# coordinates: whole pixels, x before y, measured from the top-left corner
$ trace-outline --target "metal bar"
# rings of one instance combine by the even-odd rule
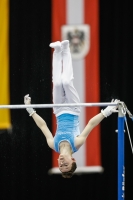
[[[18,109],[33,108],[45,108],[60,107],[70,107],[74,106],[89,107],[95,107],[97,106],[101,107],[110,106],[115,106],[118,104],[114,103],[104,102],[106,103],[81,103],[73,104],[75,103],[67,104],[37,104],[23,105],[24,104],[16,105],[0,105],[0,109]]]

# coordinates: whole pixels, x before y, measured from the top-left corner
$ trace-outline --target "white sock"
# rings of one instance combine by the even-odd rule
[[[61,42],[59,41],[51,43],[50,43],[49,47],[50,45],[50,47],[55,49],[56,52],[60,52],[61,50]]]
[[[69,40],[63,40],[61,43],[62,50],[63,49],[69,49]]]

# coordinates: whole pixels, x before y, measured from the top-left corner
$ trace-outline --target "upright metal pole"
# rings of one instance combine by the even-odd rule
[[[125,198],[125,166],[124,151],[125,147],[124,149],[125,144],[124,139],[124,115],[122,111],[122,105],[120,104],[118,108],[119,109],[118,118],[118,200],[124,200]]]

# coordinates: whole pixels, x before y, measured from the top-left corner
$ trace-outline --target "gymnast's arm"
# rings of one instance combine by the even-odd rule
[[[109,106],[103,110],[100,111],[102,112],[96,115],[92,118],[91,118],[86,126],[82,132],[78,137],[76,137],[75,141],[75,145],[77,148],[77,149],[81,147],[83,145],[87,138],[89,134],[92,130],[94,128],[106,117],[110,116],[112,113],[117,112],[118,112],[117,107],[118,109],[118,105],[114,106]],[[114,100],[110,101],[113,103],[113,102],[118,104],[121,101],[116,99],[114,102]]]
[[[89,134],[92,130],[93,129],[106,117],[101,113],[98,114],[94,116],[94,117],[90,119],[88,123],[82,132],[78,137],[76,137],[75,141],[75,145],[77,148],[78,149],[83,145],[87,138]]]
[[[36,124],[41,130],[46,138],[48,146],[53,149],[54,149],[53,135],[52,134],[47,126],[46,122],[39,116],[33,108],[26,108],[26,109],[29,114],[29,116],[31,116],[35,122]],[[29,97],[29,93],[28,95],[25,95],[24,98],[24,102],[26,105],[30,105],[31,103],[31,97]]]
[[[39,127],[46,138],[48,146],[53,149],[54,149],[53,136],[51,132],[47,126],[46,122],[35,112],[32,114],[32,117],[38,127]]]

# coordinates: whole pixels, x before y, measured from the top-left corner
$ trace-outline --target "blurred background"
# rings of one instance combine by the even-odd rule
[[[90,16],[92,21],[97,15],[97,29],[90,33],[95,35],[98,42],[96,54],[99,68],[98,73],[98,90],[94,92],[99,93],[99,102],[110,102],[112,98],[117,98],[124,101],[131,113],[133,112],[132,99],[132,90],[133,42],[132,38],[133,34],[132,23],[133,25],[133,15],[131,1],[127,1],[121,2],[117,0],[108,1],[104,0],[67,0],[57,0],[41,1],[31,0],[27,1],[13,0],[15,1],[5,0],[0,0],[0,95],[0,104],[23,104],[23,96],[29,93],[32,98],[32,103],[39,104],[47,104],[52,103],[52,53],[49,45],[54,39],[61,40],[61,36],[60,29],[55,38],[54,34],[54,26],[58,25],[58,18],[54,18],[56,12],[57,17],[64,13],[64,6],[73,1],[73,16],[77,9],[78,1],[86,5],[82,14],[85,18],[88,9],[88,15],[90,11],[89,5],[93,2],[93,6],[91,10],[91,14],[95,14]],[[29,116],[25,109],[14,109],[10,110],[0,110],[0,200],[10,199],[17,200],[37,199],[35,200],[50,199],[69,199],[73,198],[77,199],[102,200],[117,200],[117,135],[116,131],[117,127],[117,115],[112,115],[101,123],[100,128],[100,141],[101,165],[104,170],[102,173],[96,173],[76,174],[70,179],[63,179],[60,174],[48,174],[48,170],[52,168],[53,162],[52,153],[51,149],[47,146],[46,139]],[[125,200],[133,199],[132,187],[133,173],[133,157],[127,132],[125,127]],[[36,109],[37,113],[45,119],[50,130],[53,131],[53,113],[51,108],[46,109]],[[132,133],[133,125],[132,120],[127,115],[127,121],[132,141],[133,139]],[[78,79],[76,86],[78,88],[83,80]],[[61,18],[63,26],[64,24],[65,19]],[[67,13],[67,20],[70,18]],[[90,44],[90,49],[94,47]],[[93,57],[95,61],[95,53]]]

